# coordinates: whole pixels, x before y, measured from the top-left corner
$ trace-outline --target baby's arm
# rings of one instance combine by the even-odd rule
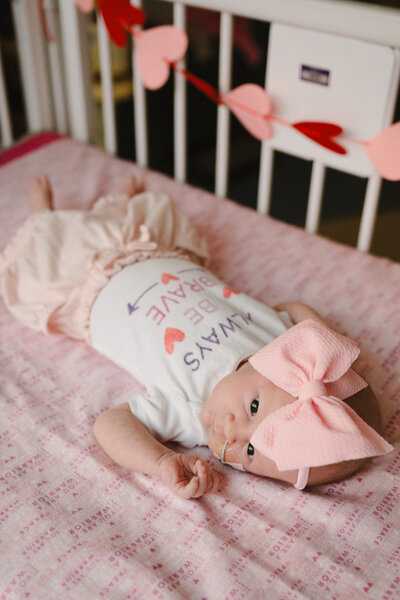
[[[219,482],[218,473],[211,470],[205,462],[196,456],[178,453],[166,447],[155,439],[145,425],[132,414],[128,404],[122,404],[101,414],[95,424],[95,435],[98,442],[111,459],[123,467],[133,471],[144,473],[161,478],[166,485],[177,495],[184,498],[197,498],[208,492],[216,492]]]
[[[299,302],[294,302],[291,301],[280,303],[272,308],[277,311],[287,311],[294,324],[296,324],[306,319],[312,319],[320,322],[326,324],[326,321],[313,309],[307,305]]]

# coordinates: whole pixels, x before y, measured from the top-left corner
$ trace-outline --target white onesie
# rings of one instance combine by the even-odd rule
[[[129,403],[132,413],[140,419],[160,441],[176,441],[187,447],[207,444],[207,430],[201,423],[199,417],[202,405],[222,378],[236,370],[241,361],[253,354],[292,325],[288,314],[276,311],[225,284],[203,267],[185,260],[170,258],[154,258],[130,265],[112,277],[96,299],[91,313],[90,324],[91,341],[94,348],[130,373],[147,387],[146,393],[134,396]]]

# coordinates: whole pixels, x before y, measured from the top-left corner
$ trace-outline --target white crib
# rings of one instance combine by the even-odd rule
[[[47,173],[53,188],[56,209],[90,209],[95,199],[118,190],[129,174],[143,180],[150,192],[170,194],[210,246],[211,267],[228,286],[228,294],[240,290],[269,305],[292,299],[311,305],[340,331],[356,340],[362,349],[356,370],[368,380],[381,406],[383,436],[396,447],[391,454],[375,458],[351,478],[301,491],[282,483],[221,466],[206,447],[195,452],[222,474],[223,489],[193,502],[175,497],[159,479],[120,468],[109,459],[95,441],[92,426],[100,413],[143,392],[140,382],[78,340],[43,335],[16,321],[0,297],[0,599],[115,600],[222,600],[366,600],[400,598],[399,544],[400,534],[400,264],[309,233],[182,182],[191,178],[191,121],[185,117],[190,91],[180,74],[173,77],[175,179],[152,170],[151,127],[152,105],[133,64],[134,108],[137,165],[117,158],[116,109],[113,98],[109,39],[100,21],[99,28],[105,151],[94,146],[93,111],[87,28],[84,15],[76,10],[74,0],[45,0],[46,17],[57,44],[45,43],[35,0],[12,0],[25,98],[28,140],[19,141],[13,103],[0,70],[1,145],[8,146],[0,154],[0,252],[7,246],[30,212],[26,199],[27,186],[40,174]],[[219,89],[229,91],[235,54],[233,18],[234,14],[270,22],[265,86],[276,103],[277,114],[290,122],[306,119],[338,122],[352,138],[368,139],[392,121],[399,78],[400,10],[338,0],[190,0],[190,5],[220,11]],[[274,125],[274,136],[259,145],[258,209],[268,213],[271,182],[284,152],[304,158],[312,171],[306,229],[317,231],[323,190],[330,187],[333,167],[368,181],[358,242],[359,249],[368,250],[382,182],[356,144],[345,157],[336,156],[288,129]],[[312,42],[310,57],[303,46],[300,65],[328,68],[327,51],[341,62],[329,43],[339,35],[341,47],[373,48],[375,59],[367,61],[363,52],[346,53],[346,85],[337,86],[341,106],[319,101],[327,88],[312,82],[303,87],[308,96],[300,103],[282,103],[299,80],[286,75],[298,46],[293,43],[285,54],[278,50],[286,35],[300,39],[304,28]],[[233,119],[225,106],[217,106],[215,193],[225,196],[233,175],[229,139],[236,141]],[[175,24],[190,29],[191,15],[184,3],[176,2],[172,12]],[[167,0],[144,0],[144,10],[149,6],[172,7]],[[204,330],[196,323],[198,339],[210,339],[208,320]],[[198,300],[185,314],[197,315]],[[386,80],[370,94],[370,83]],[[180,298],[176,286],[162,288]],[[23,238],[17,235],[13,248],[17,250]],[[318,36],[327,41],[314,46]],[[362,92],[366,102],[354,99]]]
[[[73,0],[46,0],[44,4],[48,22],[57,43],[45,43],[36,3],[31,0],[12,0],[13,17],[18,45],[27,120],[29,132],[53,130],[69,134],[76,139],[89,142],[93,140],[93,103],[90,87],[86,17],[77,10]],[[339,36],[339,46],[352,39],[374,44],[379,49],[387,48],[391,55],[389,69],[376,113],[374,106],[363,112],[363,102],[357,105],[358,121],[355,134],[376,133],[392,122],[399,82],[400,10],[339,0],[192,0],[188,4],[220,12],[219,75],[219,92],[226,93],[231,89],[233,17],[237,15],[297,28],[301,35],[302,29]],[[279,133],[261,144],[257,206],[260,213],[269,213],[274,150],[282,150],[307,159],[313,163],[305,228],[312,233],[318,231],[326,167],[330,166],[368,179],[357,244],[360,250],[369,250],[381,189],[381,177],[359,157],[360,149],[356,148],[340,161],[330,153],[309,142]],[[99,17],[98,40],[101,72],[104,145],[107,152],[116,154],[116,129],[109,41],[104,24]],[[186,181],[187,163],[186,82],[180,73],[174,73],[174,178],[180,182]],[[217,120],[215,180],[216,196],[226,196],[228,179],[230,115],[226,106],[219,106]],[[134,107],[136,162],[143,166],[148,165],[148,143],[146,109],[146,93],[141,83],[133,56]],[[3,146],[11,145],[13,139],[9,106],[0,55],[0,121]],[[159,0],[173,5],[173,24],[185,29],[186,3]],[[270,77],[280,59],[275,55],[272,60],[269,50],[267,62],[266,87],[269,92],[276,87],[276,76]],[[349,90],[342,89],[343,98],[357,98],[357,75],[352,75]],[[321,116],[317,93],[311,107],[316,121]],[[337,61],[344,63],[351,59],[349,54],[339,48]],[[378,57],[371,79],[381,71]],[[346,115],[341,111],[336,115],[346,126]],[[136,0],[131,3],[141,7],[141,0]],[[349,119],[355,118],[353,106]]]

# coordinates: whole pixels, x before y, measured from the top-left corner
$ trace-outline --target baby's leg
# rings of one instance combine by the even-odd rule
[[[28,201],[33,212],[44,210],[44,209],[53,210],[53,195],[51,185],[48,179],[44,174],[36,179],[30,184],[28,192]]]
[[[144,183],[137,180],[137,178],[133,176],[129,176],[128,180],[120,191],[121,194],[125,194],[129,196],[129,197],[134,196],[134,195],[144,191],[145,189]]]

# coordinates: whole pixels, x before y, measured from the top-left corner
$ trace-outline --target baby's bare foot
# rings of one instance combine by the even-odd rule
[[[145,190],[145,186],[143,182],[138,181],[136,177],[132,176],[130,176],[124,187],[120,190],[120,193],[128,195],[128,196],[132,196],[139,193],[144,191]]]
[[[53,210],[53,195],[51,185],[47,176],[43,175],[36,179],[30,184],[28,192],[28,201],[33,212],[44,210],[44,209]]]

